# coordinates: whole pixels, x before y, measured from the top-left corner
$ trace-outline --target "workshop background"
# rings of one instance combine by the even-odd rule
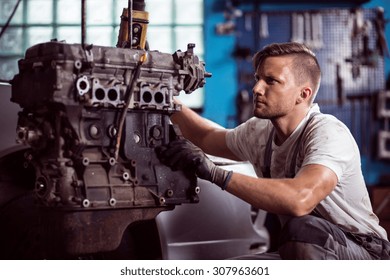
[[[233,127],[248,118],[251,112],[251,90],[253,83],[253,71],[250,58],[254,53],[265,45],[272,42],[295,41],[303,42],[313,48],[317,55],[323,71],[322,83],[317,99],[322,112],[335,115],[347,125],[356,139],[361,152],[363,173],[373,201],[374,210],[380,218],[383,226],[390,232],[390,135],[389,131],[390,103],[389,85],[390,67],[388,44],[390,33],[388,24],[390,7],[389,1],[316,1],[316,5],[311,1],[209,1],[205,0],[205,59],[209,71],[213,73],[213,78],[207,81],[204,111],[203,115],[227,127]]]
[[[148,39],[151,49],[157,49],[163,52],[173,52],[178,49],[185,49],[188,42],[196,43],[195,53],[206,62],[206,69],[213,74],[203,89],[184,97],[185,102],[204,116],[226,127],[233,127],[249,118],[251,113],[251,90],[253,83],[253,71],[250,58],[259,49],[270,42],[295,41],[304,42],[316,52],[323,71],[323,80],[317,100],[323,112],[335,115],[348,126],[358,142],[362,158],[362,169],[372,198],[375,211],[380,217],[384,226],[390,231],[390,90],[390,61],[388,45],[390,38],[389,20],[390,16],[390,2],[385,0],[314,1],[302,0],[295,1],[279,0],[246,0],[242,1],[214,0],[150,0],[145,2],[150,16]],[[10,80],[17,71],[17,60],[23,57],[25,50],[32,45],[55,38],[72,43],[79,43],[81,38],[80,21],[80,0],[1,0],[0,5],[0,25],[1,31],[17,3],[18,9],[0,41],[0,81]],[[88,0],[87,42],[97,45],[115,46],[119,29],[121,11],[128,3],[124,0]]]

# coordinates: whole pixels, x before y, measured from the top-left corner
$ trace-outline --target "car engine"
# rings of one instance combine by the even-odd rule
[[[195,176],[181,171],[174,171],[160,163],[155,154],[155,148],[181,136],[179,129],[170,123],[170,115],[181,110],[180,106],[174,103],[174,98],[183,91],[188,94],[203,86],[211,74],[206,72],[204,63],[194,54],[194,44],[188,44],[187,50],[170,54],[147,50],[143,45],[146,29],[146,19],[142,19],[144,11],[140,10],[141,23],[127,17],[128,12],[124,10],[121,23],[133,32],[123,39],[118,38],[118,48],[85,44],[70,44],[55,40],[35,45],[26,50],[25,57],[18,62],[19,72],[12,80],[12,101],[20,105],[22,110],[19,114],[16,136],[18,142],[29,147],[23,154],[23,168],[33,170],[35,180],[34,187],[34,196],[48,223],[54,236],[51,244],[71,255],[75,255],[114,250],[120,244],[124,231],[131,223],[154,218],[162,211],[169,210],[182,203],[197,203],[199,190]],[[134,22],[133,26],[127,26],[128,21]]]

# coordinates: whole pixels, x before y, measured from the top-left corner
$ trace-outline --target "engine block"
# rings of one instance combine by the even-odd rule
[[[182,91],[189,93],[204,85],[206,77],[211,75],[205,71],[204,65],[193,52],[194,44],[189,44],[185,52],[180,51],[170,54],[153,51],[75,44],[54,41],[36,45],[28,49],[24,58],[19,61],[19,72],[12,81],[12,101],[19,104],[23,110],[19,114],[16,140],[31,147],[25,155],[25,165],[35,169],[35,195],[40,205],[53,215],[62,238],[65,250],[72,254],[79,254],[111,250],[118,246],[124,229],[134,221],[153,218],[161,211],[173,209],[177,204],[197,202],[199,190],[196,177],[181,171],[174,171],[160,163],[155,154],[155,147],[166,143],[180,136],[179,129],[170,123],[170,115],[181,110],[180,106],[174,103],[174,98]]]

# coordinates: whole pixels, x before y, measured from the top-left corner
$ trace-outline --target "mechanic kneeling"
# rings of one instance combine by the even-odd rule
[[[236,196],[246,201],[255,207],[278,215],[282,227],[278,242],[278,253],[282,259],[390,259],[390,246],[386,232],[379,224],[379,220],[373,212],[366,186],[361,170],[360,155],[356,142],[347,127],[333,116],[321,113],[318,105],[313,102],[320,86],[321,70],[314,53],[305,46],[298,43],[269,44],[254,56],[255,77],[256,82],[253,88],[253,107],[254,117],[232,130],[217,128],[184,105],[182,111],[174,114],[171,120],[180,127],[186,140],[177,140],[166,145],[158,147],[156,151],[161,161],[175,170],[182,169],[193,171],[199,177],[210,181]],[[221,169],[208,159],[205,153],[230,159],[251,162],[257,174],[257,178]],[[253,255],[253,258],[267,258],[266,255]]]

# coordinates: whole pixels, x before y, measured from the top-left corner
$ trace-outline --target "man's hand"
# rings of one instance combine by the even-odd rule
[[[157,155],[161,162],[171,167],[172,170],[183,170],[195,173],[198,177],[212,182],[218,185],[224,190],[226,188],[231,176],[232,172],[224,170],[216,166],[205,154],[201,149],[193,144],[189,141],[184,139],[175,140],[166,145],[157,147],[156,150]]]

